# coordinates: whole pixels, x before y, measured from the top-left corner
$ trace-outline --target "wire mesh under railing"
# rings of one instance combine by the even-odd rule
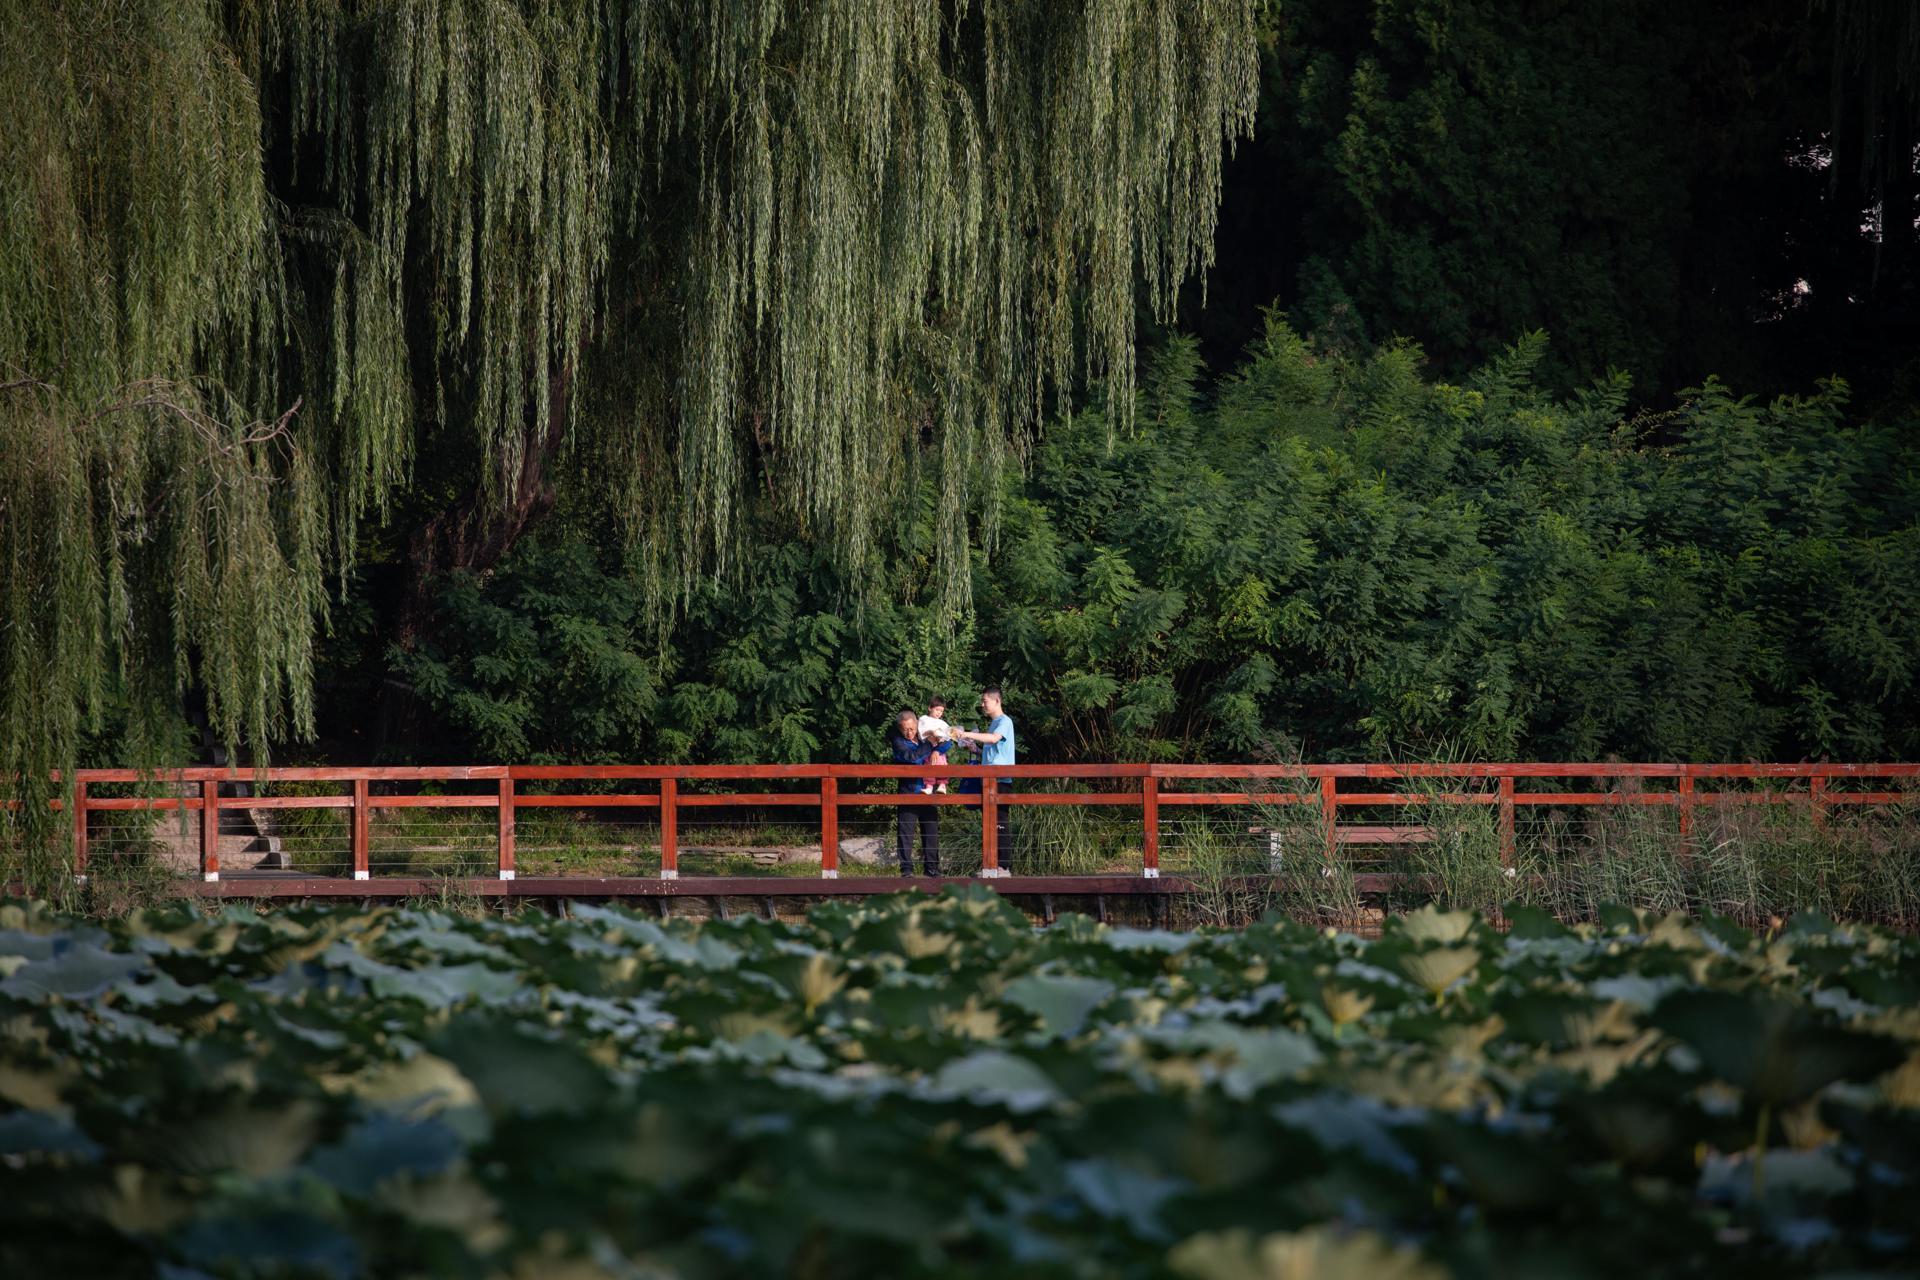
[[[792,795],[803,804],[702,804],[706,798],[697,793],[681,797],[678,819],[678,868],[681,876],[819,876],[823,867],[818,795]]]
[[[515,811],[516,872],[524,877],[660,875],[660,808],[633,808],[629,806],[529,806],[521,799]]]
[[[862,803],[844,800],[838,805],[837,828],[838,874],[843,877],[901,876],[903,848],[907,874],[920,875],[930,872],[945,877],[975,876],[982,867],[979,810],[956,804],[896,803]]]
[[[91,809],[87,815],[90,855],[89,873],[95,877],[121,879],[160,876],[198,876],[201,862],[200,816],[197,809],[183,808],[177,798],[157,799],[137,807]]]
[[[498,821],[494,806],[414,803],[396,807],[390,798],[375,798],[369,808],[368,869],[372,877],[399,876],[414,878],[471,878],[496,876],[498,868],[499,846]]]

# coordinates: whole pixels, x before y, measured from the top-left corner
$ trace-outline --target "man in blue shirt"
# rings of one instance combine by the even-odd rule
[[[930,877],[940,876],[939,854],[938,811],[936,806],[900,804],[897,808],[897,852],[902,876],[911,875],[914,830],[918,829],[923,873]],[[895,728],[888,738],[894,762],[905,765],[925,765],[933,751],[930,745],[920,742],[917,717],[911,710],[903,710],[897,715]],[[902,778],[897,786],[900,793],[918,793],[922,779]]]
[[[984,731],[955,730],[955,739],[975,744],[979,749],[979,763],[990,766],[1016,764],[1016,742],[1014,724],[1004,710],[1002,690],[997,686],[989,686],[981,695],[980,708],[988,723]],[[1010,875],[1014,867],[1014,854],[1010,826],[1010,805],[1002,804],[997,807],[997,848],[1000,867]],[[1014,789],[1010,777],[998,780],[997,791],[1004,793]]]

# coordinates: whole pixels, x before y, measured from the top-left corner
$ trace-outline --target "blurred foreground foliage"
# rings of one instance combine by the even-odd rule
[[[1042,933],[992,892],[828,904],[801,926],[750,919],[701,925],[576,904],[570,918],[471,916],[427,909],[198,912],[180,904],[96,924],[23,903],[0,906],[0,1265],[5,1274],[348,1277],[359,1274],[637,1276],[960,1274],[1353,1278],[1364,1276],[1894,1274],[1910,1262],[1920,1207],[1920,949],[1912,940],[1803,917],[1781,933],[1609,909],[1603,923],[1570,930],[1521,908],[1500,933],[1470,913],[1427,910],[1390,921],[1377,942],[1275,921],[1227,934],[1114,929],[1071,914]]]

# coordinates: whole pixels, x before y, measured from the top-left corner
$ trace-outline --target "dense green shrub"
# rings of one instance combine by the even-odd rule
[[[966,633],[955,634],[930,607],[901,603],[844,582],[827,555],[793,542],[763,548],[741,582],[697,586],[676,626],[662,631],[649,615],[638,580],[577,538],[528,543],[488,578],[453,576],[441,594],[441,625],[428,645],[392,652],[396,671],[454,732],[455,743],[435,742],[435,749],[506,761],[692,760],[729,763],[870,757],[882,750],[888,710],[921,705],[934,689],[964,697]]]
[[[1121,440],[1093,413],[1051,432],[1010,512],[1004,543],[977,588],[990,663],[1022,686],[1031,724],[1061,750],[1156,756],[1243,754],[1289,738],[1315,756],[1436,748],[1542,758],[1715,758],[1900,755],[1914,749],[1915,649],[1920,637],[1920,496],[1910,452],[1891,430],[1844,425],[1845,386],[1759,406],[1709,380],[1661,418],[1623,421],[1624,379],[1563,402],[1537,391],[1529,378],[1544,341],[1534,336],[1460,387],[1421,381],[1416,352],[1393,348],[1356,364],[1318,359],[1277,321],[1243,367],[1202,406],[1192,359],[1178,346],[1162,357],[1148,426]]]
[[[976,544],[972,607],[951,630],[935,604],[922,535],[910,526],[877,553],[865,578],[841,574],[791,536],[769,539],[742,582],[704,587],[657,640],[631,582],[608,557],[566,540],[521,550],[493,578],[449,583],[437,643],[399,659],[411,687],[482,755],[550,758],[803,759],[873,755],[888,711],[936,686],[956,695],[1004,679],[1028,758],[1240,758],[1301,750],[1317,758],[1438,750],[1513,757],[1706,759],[1903,756],[1920,748],[1915,659],[1920,642],[1920,498],[1912,452],[1894,428],[1847,424],[1844,384],[1760,405],[1709,379],[1662,415],[1627,418],[1624,376],[1565,400],[1540,391],[1532,375],[1546,342],[1534,335],[1460,385],[1426,381],[1417,349],[1397,345],[1356,361],[1317,354],[1276,318],[1240,368],[1207,391],[1190,343],[1169,344],[1144,382],[1135,429],[1121,432],[1098,410],[1053,425],[999,505],[992,540]]]

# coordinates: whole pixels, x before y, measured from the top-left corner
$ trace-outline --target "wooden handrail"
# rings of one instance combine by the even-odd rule
[[[1920,780],[1920,763],[1636,763],[1632,762],[1376,763],[1326,764],[1072,763],[1005,766],[896,764],[327,766],[247,769],[196,767],[173,770],[84,769],[73,775],[74,874],[85,878],[91,856],[87,814],[143,808],[199,812],[201,872],[206,881],[219,880],[219,811],[227,808],[350,809],[352,876],[368,880],[370,812],[377,809],[494,809],[496,817],[498,879],[515,879],[516,812],[522,808],[643,808],[659,812],[662,879],[678,877],[678,812],[684,808],[799,807],[819,810],[822,877],[838,876],[841,809],[907,806],[973,806],[981,811],[983,875],[1004,875],[1009,851],[997,847],[998,806],[1138,806],[1142,822],[1141,877],[1160,875],[1162,810],[1171,806],[1316,805],[1329,863],[1341,844],[1340,810],[1445,804],[1496,806],[1502,864],[1513,867],[1518,808],[1639,806],[1677,809],[1681,857],[1686,857],[1701,804],[1805,804],[1818,825],[1837,807],[1892,806],[1920,796],[1920,791],[1835,789],[1844,780]],[[351,794],[299,796],[220,795],[221,785],[332,782]],[[977,790],[944,794],[859,789],[860,785],[919,778],[979,781]],[[649,783],[645,793],[524,793],[523,784]],[[1341,790],[1341,782],[1467,783],[1456,791]],[[1603,779],[1631,785],[1625,790],[1526,790],[1521,783]],[[1048,791],[1001,786],[1009,780],[1120,784],[1102,790]],[[811,783],[806,790],[685,790],[686,784]],[[153,783],[178,788],[174,795],[100,795],[99,788]],[[404,784],[491,784],[455,795],[396,790]],[[1704,781],[1773,784],[1770,789],[1702,791]]]
[[[80,769],[74,776],[89,784],[236,782],[485,781],[510,777],[517,782],[599,780],[746,780],[895,779],[906,776],[1121,779],[1293,779],[1317,781],[1323,777],[1385,779],[1667,778],[1806,779],[1920,777],[1920,762],[1854,763],[1639,763],[1633,762],[1375,763],[1306,764],[1186,763],[1091,763],[912,766],[880,763],[771,764],[367,766],[274,766],[263,768],[196,766],[146,771],[129,768]],[[60,782],[65,776],[55,771],[50,780]]]

